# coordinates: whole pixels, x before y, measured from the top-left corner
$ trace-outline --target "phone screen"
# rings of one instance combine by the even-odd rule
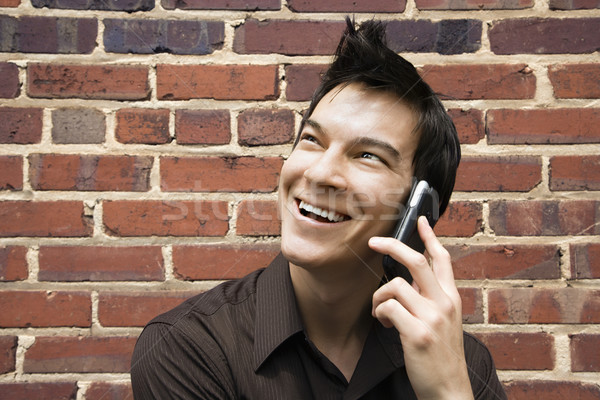
[[[422,215],[426,216],[432,228],[439,218],[439,197],[436,191],[424,180],[418,181],[414,181],[404,212],[399,219],[398,223],[395,228],[393,236],[415,250],[424,253],[425,247],[417,231],[417,220]],[[410,283],[412,282],[412,277],[406,267],[396,261],[391,256],[385,255],[383,261],[384,273],[388,280],[390,280],[397,276],[402,277]]]

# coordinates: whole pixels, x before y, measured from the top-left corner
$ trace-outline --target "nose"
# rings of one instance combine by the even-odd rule
[[[304,177],[312,184],[320,186],[326,186],[338,190],[346,190],[348,186],[348,171],[343,162],[343,157],[334,150],[330,148],[319,156],[304,172]]]

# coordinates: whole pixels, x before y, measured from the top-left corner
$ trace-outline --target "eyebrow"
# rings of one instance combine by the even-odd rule
[[[396,160],[402,160],[402,157],[400,153],[397,149],[387,142],[372,137],[366,136],[362,136],[353,140],[352,147],[361,145],[366,146],[371,146],[379,148],[386,152]],[[317,131],[322,134],[327,135],[327,131],[316,121],[311,119],[307,119],[304,123]]]

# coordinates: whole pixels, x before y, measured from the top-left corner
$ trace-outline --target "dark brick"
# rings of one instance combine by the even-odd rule
[[[476,52],[481,46],[481,40],[482,28],[481,21],[475,20],[463,19],[459,20],[445,20],[438,22],[434,22],[426,20],[406,20],[389,22],[386,29],[386,34],[389,47],[396,52],[436,52],[442,54],[456,54]]]
[[[475,109],[464,110],[462,109],[449,109],[448,113],[452,119],[458,132],[459,140],[461,144],[475,144],[485,137],[485,128],[483,111]]]
[[[571,343],[571,370],[575,372],[600,372],[600,352],[591,350],[592,349],[600,349],[600,334],[587,334],[578,334],[570,335]]]
[[[0,281],[17,281],[26,279],[28,275],[27,248],[22,246],[8,246],[4,247],[0,247]]]
[[[240,10],[249,11],[272,10],[281,10],[281,0],[183,0],[162,0],[162,6],[167,9],[193,9],[216,10]]]
[[[596,279],[600,278],[600,243],[579,243],[575,244],[570,244],[570,257],[571,279]]]
[[[16,18],[8,16],[0,16],[0,31],[2,35],[0,39],[0,51],[5,52],[70,54],[90,54],[96,46],[97,26],[98,22],[94,19],[85,19],[27,16]]]
[[[319,65],[306,64],[308,65],[290,65],[285,67],[285,72],[287,84],[286,91],[286,97],[288,101],[303,101],[310,100],[314,92],[320,83],[321,79],[321,75],[325,72],[327,66],[318,64]]]
[[[452,245],[446,246],[452,257],[454,275],[456,279],[556,279],[560,277],[560,257],[559,250],[556,246],[548,245]]]
[[[32,5],[37,8],[42,8],[44,7],[60,9],[93,10],[122,11],[132,12],[137,11],[148,11],[153,9],[155,5],[155,0],[113,0],[107,1],[83,0],[31,0]]]
[[[149,191],[149,178],[154,158],[147,156],[108,155],[46,154],[30,154],[29,159],[30,164],[29,175],[31,186],[36,190],[106,191]]]
[[[17,400],[25,400],[29,399],[44,400],[76,400],[77,397],[78,387],[76,382],[21,382],[17,383],[0,383],[0,392],[6,399]]]
[[[573,54],[592,53],[600,49],[600,18],[571,18],[559,19],[525,18],[523,19],[509,19],[494,22],[488,31],[491,49],[496,54],[518,54],[522,53],[537,54]]]
[[[65,108],[52,110],[52,139],[54,143],[61,144],[94,144],[105,142],[106,129],[105,114],[99,110],[86,108]]]
[[[41,142],[42,128],[42,124],[43,110],[39,108],[10,108],[0,108],[0,121],[3,121],[0,125],[0,143],[5,144],[32,144]]]
[[[585,383],[577,381],[555,381],[533,380],[521,381],[516,380],[506,382],[504,385],[509,399],[514,400],[529,400],[533,399],[554,400],[576,399],[579,400],[597,400],[600,396],[600,386],[592,383]]]
[[[255,109],[242,111],[238,117],[238,143],[243,146],[251,146],[268,145],[285,144],[291,142],[294,136],[294,111],[283,109],[274,110],[270,109]]]
[[[600,143],[600,131],[596,126],[600,116],[600,108],[560,108],[558,109],[492,109],[487,112],[486,130],[489,144],[567,144]]]
[[[0,98],[13,98],[18,97],[20,91],[19,72],[18,67],[15,63],[10,63],[0,62]]]
[[[133,20],[107,19],[103,21],[105,26],[104,35],[104,44],[107,52],[124,53],[151,54],[156,53],[167,53],[188,55],[192,54],[197,55],[209,54],[222,48],[224,37],[224,23],[220,21],[170,20]]]
[[[534,4],[534,0],[452,0],[416,0],[416,5],[418,9],[423,10],[483,10],[506,9],[518,9],[531,8]]]
[[[554,96],[558,98],[584,98],[589,99],[596,98],[600,98],[600,81],[597,76],[600,76],[600,64],[593,64],[573,64],[551,65],[548,69],[548,74],[554,90]]]
[[[230,142],[231,138],[231,125],[230,114],[228,110],[177,110],[175,114],[175,133],[177,144],[200,144],[211,145],[226,144]]]
[[[491,201],[489,207],[490,213],[489,218],[490,228],[494,230],[496,235],[509,236],[531,236],[596,235],[600,233],[600,227],[598,223],[600,216],[600,204],[594,201],[581,200],[543,201]]]
[[[600,8],[600,0],[549,0],[549,8],[552,10],[570,10],[589,9]]]
[[[116,114],[117,125],[115,131],[115,137],[120,143],[131,144],[164,144],[171,141],[169,130],[170,111],[166,109],[149,109],[127,108],[118,110]]]
[[[4,374],[15,370],[16,351],[18,343],[18,338],[15,336],[0,336],[0,374]],[[0,390],[2,390],[1,387],[0,385]]]
[[[12,190],[10,191],[22,190],[23,186],[23,160],[21,156],[0,156],[0,190]]]
[[[317,21],[295,20],[273,20],[259,21],[255,19],[247,19],[243,25],[236,27],[233,47],[235,52],[242,54],[266,54],[275,53],[289,55],[331,55],[335,50],[345,26],[343,21]]]
[[[144,66],[118,65],[64,65],[42,64],[28,64],[27,91],[29,96],[37,98],[73,98],[96,99],[125,100],[143,100],[149,96],[150,90],[148,79],[148,68]]]
[[[393,12],[400,13],[404,12],[406,4],[406,0],[330,0],[326,1],[318,0],[288,0],[287,3],[290,10],[294,12],[346,12],[350,13],[367,12],[381,13],[386,12]]]

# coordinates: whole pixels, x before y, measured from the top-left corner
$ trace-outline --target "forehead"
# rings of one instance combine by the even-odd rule
[[[349,137],[358,136],[376,137],[394,143],[396,148],[405,147],[407,141],[412,142],[418,140],[418,135],[414,132],[418,119],[417,113],[397,96],[387,91],[371,88],[359,83],[351,83],[344,85],[340,85],[328,92],[318,103],[309,119],[315,121],[329,131],[334,130]]]

